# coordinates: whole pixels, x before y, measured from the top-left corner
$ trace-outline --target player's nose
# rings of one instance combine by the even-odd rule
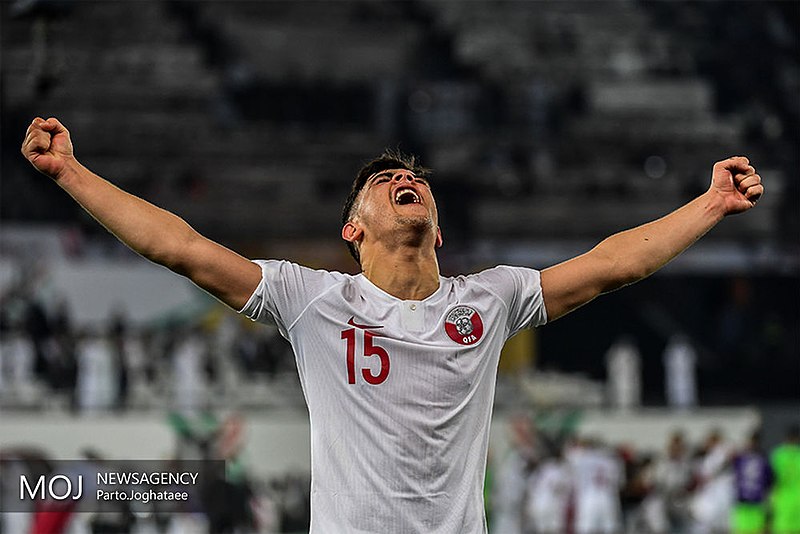
[[[406,180],[410,182],[414,182],[415,178],[413,174],[414,173],[401,171],[396,173],[393,177],[394,182],[399,182],[405,179]]]

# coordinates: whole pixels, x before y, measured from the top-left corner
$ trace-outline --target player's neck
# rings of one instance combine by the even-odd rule
[[[437,258],[432,248],[428,250],[417,247],[402,247],[389,251],[383,250],[378,253],[373,253],[362,257],[362,270],[364,275],[375,285],[387,293],[403,300],[422,300],[433,294],[439,287],[439,270]]]

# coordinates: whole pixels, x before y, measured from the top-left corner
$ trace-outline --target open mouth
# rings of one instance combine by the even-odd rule
[[[396,204],[401,205],[421,203],[421,199],[415,190],[411,188],[405,188],[401,187],[395,192],[394,199]]]

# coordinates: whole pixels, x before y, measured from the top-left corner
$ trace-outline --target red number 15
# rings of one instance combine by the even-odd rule
[[[373,338],[375,335],[370,332],[361,330],[364,332],[364,340],[363,344],[365,357],[374,356],[378,356],[380,360],[380,370],[375,376],[369,368],[361,368],[362,377],[370,384],[375,385],[380,384],[385,381],[388,376],[390,369],[390,360],[387,351],[383,348],[373,344]],[[347,341],[346,357],[348,380],[349,384],[356,384],[355,369],[356,328],[341,331],[341,338]]]

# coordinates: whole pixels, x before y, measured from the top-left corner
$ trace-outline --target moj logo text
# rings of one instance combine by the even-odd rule
[[[32,499],[33,500],[39,499],[44,500],[49,498],[58,501],[70,499],[75,500],[80,499],[83,493],[83,475],[76,475],[77,481],[73,481],[69,476],[59,474],[49,477],[44,475],[40,475],[33,486],[26,475],[20,475],[19,494],[20,500]]]

